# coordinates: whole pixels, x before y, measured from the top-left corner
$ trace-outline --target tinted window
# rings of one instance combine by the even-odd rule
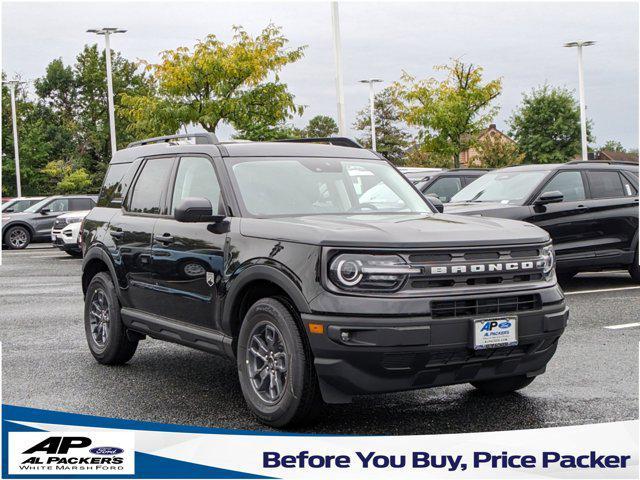
[[[117,206],[122,202],[126,189],[128,183],[124,177],[132,164],[128,163],[123,164],[114,164],[110,166],[105,177],[98,202],[98,206],[102,207]]]
[[[90,210],[94,207],[94,203],[91,199],[87,198],[76,198],[70,200],[69,210],[71,211]]]
[[[586,171],[591,191],[592,198],[601,198],[620,197],[625,196],[621,179],[617,171]]]
[[[582,175],[579,171],[565,171],[557,174],[546,184],[542,191],[543,192],[560,191],[564,197],[563,201],[568,202],[584,200],[586,198],[584,185]]]
[[[214,211],[223,212],[223,208],[220,193],[220,188],[213,165],[209,159],[205,157],[182,157],[180,161],[174,187],[171,209],[171,214],[184,198],[191,197],[202,197],[210,200]]]
[[[621,174],[621,178],[623,183],[624,192],[626,196],[634,196],[638,193],[637,189],[634,185],[628,178]]]
[[[501,171],[496,171],[485,174],[469,185],[464,188],[452,198],[451,202],[499,202],[503,204],[523,205],[525,200],[532,194],[534,189],[537,188],[543,178],[547,176],[548,171],[544,170],[526,171],[528,170],[514,170],[506,169]]]
[[[57,199],[51,202],[43,208],[48,209],[52,212],[64,212],[69,211],[69,199],[61,198],[62,199]]]
[[[129,203],[129,211],[139,213],[160,214],[160,204],[163,188],[172,168],[173,158],[161,158],[159,159],[151,159],[146,162],[133,188],[131,199]]]
[[[422,192],[426,194],[436,195],[442,202],[449,202],[452,196],[461,190],[462,186],[460,177],[444,177],[437,179],[428,187]]]

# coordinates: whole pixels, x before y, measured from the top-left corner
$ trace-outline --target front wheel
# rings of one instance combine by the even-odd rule
[[[249,407],[262,423],[275,427],[280,427],[303,423],[312,419],[322,404],[311,353],[301,331],[292,314],[280,300],[273,298],[264,298],[252,305],[246,315],[241,327],[238,341],[237,362],[240,383],[244,397]]]
[[[522,375],[518,376],[475,382],[471,382],[471,385],[483,393],[492,395],[510,393],[524,388],[533,382],[536,377],[529,377]]]
[[[124,364],[132,358],[137,348],[138,340],[131,340],[128,336],[120,314],[120,306],[114,285],[109,274],[105,272],[99,272],[91,280],[87,289],[85,300],[84,322],[86,336],[91,353],[99,363],[110,365],[117,365]]]
[[[635,255],[633,264],[629,267],[629,272],[631,276],[634,281],[640,283],[640,275],[639,254],[637,249]]]
[[[4,238],[4,242],[8,248],[8,249],[17,250],[26,248],[29,244],[31,240],[31,235],[29,231],[26,227],[20,226],[15,226],[9,228],[5,234]]]

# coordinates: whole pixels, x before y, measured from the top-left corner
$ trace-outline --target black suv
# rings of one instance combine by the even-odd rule
[[[550,234],[557,256],[558,275],[565,280],[579,272],[623,268],[628,269],[635,282],[640,280],[640,271],[638,253],[638,164],[597,161],[573,161],[565,164],[531,165],[504,168],[487,174],[455,195],[445,209],[447,213],[515,219],[530,222],[544,229]]]
[[[84,250],[82,286],[85,297],[85,328],[90,351],[100,364],[121,364],[131,359],[140,340],[148,336],[236,358],[241,388],[248,405],[261,421],[273,426],[289,425],[309,418],[321,403],[349,402],[353,395],[404,390],[467,382],[484,392],[505,392],[523,388],[544,371],[566,326],[568,311],[554,274],[554,257],[548,234],[536,226],[514,221],[442,215],[388,161],[366,149],[307,143],[221,143],[212,135],[190,135],[196,142],[186,145],[180,135],[138,142],[114,154],[97,205],[84,220],[81,233]],[[366,196],[368,190],[384,185],[396,198]]]

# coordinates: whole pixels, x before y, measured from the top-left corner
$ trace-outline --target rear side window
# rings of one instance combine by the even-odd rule
[[[589,182],[592,198],[604,198],[621,197],[626,196],[620,176],[617,171],[587,171],[586,174]]]
[[[223,204],[221,201],[220,188],[213,165],[209,159],[205,157],[182,157],[180,161],[175,182],[170,214],[173,214],[175,207],[178,206],[183,199],[189,197],[198,197],[210,199],[214,212],[223,213]]]
[[[436,195],[442,202],[449,202],[452,196],[462,189],[461,177],[444,177],[434,181],[423,193],[426,194]]]
[[[147,160],[133,188],[129,203],[128,211],[136,213],[159,214],[161,210],[161,200],[166,182],[170,174],[173,163],[173,158],[159,158]]]
[[[87,198],[74,198],[70,200],[69,209],[71,211],[91,210],[95,204],[91,199]]]
[[[581,172],[577,171],[562,171],[553,177],[542,190],[542,193],[554,191],[558,191],[562,193],[564,202],[570,202],[583,200],[586,198],[583,180]]]
[[[98,206],[103,207],[119,207],[123,200],[130,177],[127,173],[132,165],[131,163],[124,163],[122,164],[114,164],[110,165],[104,180],[98,201]]]

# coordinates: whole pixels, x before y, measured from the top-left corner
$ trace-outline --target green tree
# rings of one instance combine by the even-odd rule
[[[392,86],[395,102],[400,110],[401,117],[408,125],[420,128],[418,138],[428,152],[432,152],[438,156],[449,156],[453,158],[454,167],[460,167],[460,153],[474,145],[480,132],[485,129],[497,113],[498,108],[491,103],[500,95],[502,88],[502,79],[496,79],[484,82],[483,75],[483,68],[454,59],[451,64],[438,66],[434,69],[446,72],[446,77],[443,81],[433,78],[418,80],[405,72],[399,81]]]
[[[234,135],[232,138],[255,141],[267,141],[294,138],[299,138],[303,136],[303,132],[294,126],[284,122],[281,122],[276,125],[269,125],[257,122],[245,126]]]
[[[265,127],[281,125],[296,114],[302,113],[302,107],[295,104],[293,96],[279,79],[279,73],[283,67],[302,58],[304,46],[293,49],[287,49],[288,40],[283,36],[279,27],[270,25],[254,38],[241,27],[235,26],[233,40],[226,44],[213,35],[208,35],[204,40],[197,42],[193,49],[183,47],[162,52],[160,63],[146,65],[153,77],[153,91],[144,95],[124,94],[122,114],[131,122],[128,131],[143,135],[152,135],[174,133],[184,125],[196,124],[213,133],[221,122],[226,122],[243,134],[250,133],[256,124]]]
[[[326,138],[338,133],[339,130],[337,124],[334,119],[328,116],[318,115],[309,120],[308,124],[303,131],[304,136],[311,138]]]
[[[511,165],[521,164],[524,160],[524,155],[520,150],[519,146],[514,142],[501,138],[497,135],[487,135],[478,141],[475,147],[476,151],[476,156],[472,159],[484,168],[500,168]]]
[[[63,160],[57,160],[49,162],[43,169],[43,172],[47,174],[55,183],[52,193],[62,194],[85,193],[91,186],[91,180],[89,175],[84,168],[74,168]]]
[[[376,150],[396,165],[405,165],[405,152],[410,145],[411,135],[402,128],[399,110],[394,102],[392,87],[388,87],[374,96],[376,136]],[[369,105],[358,112],[353,128],[363,132],[362,136],[358,137],[359,142],[366,148],[371,148],[371,126]]]
[[[571,159],[581,151],[581,137],[579,105],[572,92],[565,88],[550,86],[546,84],[533,90],[528,94],[524,92],[522,102],[510,118],[510,135],[518,144],[525,157],[526,163],[550,163],[565,162]],[[591,134],[591,123],[587,122],[588,141],[593,141]]]
[[[598,148],[598,151],[610,151],[626,153],[627,151],[623,145],[619,141],[613,140],[608,140],[608,141],[604,143],[601,147]]]

